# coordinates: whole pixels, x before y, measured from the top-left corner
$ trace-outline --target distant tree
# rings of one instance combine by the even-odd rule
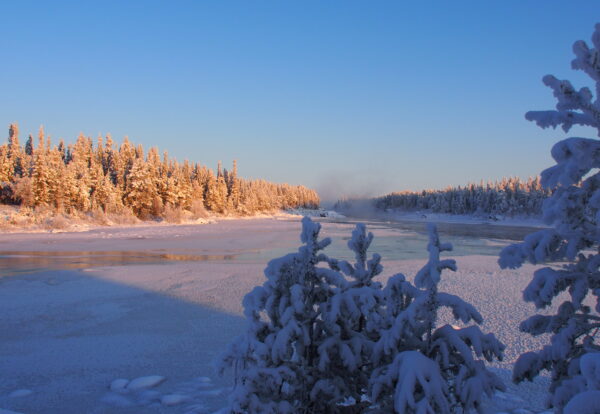
[[[32,156],[34,151],[33,138],[31,134],[30,134],[26,142],[25,149],[25,153],[30,156]]]
[[[19,177],[23,175],[25,169],[23,163],[23,152],[20,146],[19,139],[19,130],[18,125],[15,123],[10,125],[9,130],[8,150],[7,154],[11,164],[12,168],[12,173],[13,177]]]
[[[216,212],[220,211],[223,207],[223,200],[219,196],[219,191],[217,185],[217,179],[214,175],[210,169],[208,175],[206,179],[206,184],[204,192],[204,196],[205,204],[206,208],[211,211]]]
[[[229,175],[228,186],[229,193],[228,194],[228,202],[229,210],[234,211],[234,212],[239,210],[241,201],[240,198],[240,182],[238,178],[237,160],[233,160],[233,172]]]
[[[70,204],[65,191],[64,178],[66,174],[66,167],[62,158],[61,153],[55,148],[49,151],[46,151],[45,164],[47,169],[46,176],[47,177],[46,186],[48,193],[48,204],[55,207],[58,211],[62,211],[70,206]]]
[[[6,146],[2,146],[4,147],[0,147],[0,183],[10,183],[13,179],[13,170],[10,158],[9,159],[8,152]]]
[[[39,142],[37,151],[35,152],[32,175],[32,183],[34,198],[34,205],[38,206],[43,205],[47,205],[50,203],[49,182],[50,179],[49,174],[49,169],[47,157],[47,152],[44,143],[44,136],[43,133],[39,135]]]
[[[422,210],[428,210],[435,213],[493,215],[497,214],[513,216],[518,215],[528,215],[537,216],[541,215],[541,205],[551,192],[539,186],[539,179],[531,178],[526,181],[515,178],[505,178],[500,181],[475,184],[471,183],[465,186],[451,187],[441,190],[423,190],[419,192],[406,191],[393,193],[373,199],[371,203],[374,208],[381,210],[396,209],[401,211]],[[352,208],[353,204],[360,203],[364,204],[365,200],[351,200],[345,199],[338,202],[334,208],[340,210]]]
[[[218,213],[225,213],[227,210],[227,197],[228,195],[227,184],[223,175],[222,175],[217,178],[216,187],[216,207],[214,211]]]
[[[135,157],[135,150],[133,146],[129,141],[127,137],[125,137],[119,149],[119,157],[118,155],[119,162],[117,168],[117,184],[124,192],[127,184],[127,178],[133,166]]]
[[[520,356],[514,368],[513,379],[517,382],[534,379],[543,370],[549,370],[552,376],[548,405],[556,408],[558,413],[583,413],[583,407],[600,407],[600,346],[597,337],[600,326],[600,237],[598,231],[600,216],[600,153],[600,140],[570,137],[556,143],[551,152],[557,164],[542,172],[541,185],[555,191],[543,205],[544,221],[554,225],[553,229],[543,230],[526,236],[523,242],[503,249],[499,262],[502,267],[517,268],[527,261],[534,264],[547,262],[566,261],[559,269],[557,264],[537,270],[524,292],[524,299],[541,309],[550,306],[560,294],[562,302],[555,315],[534,315],[521,324],[520,329],[532,335],[551,334],[550,343],[537,352],[528,352]],[[556,110],[527,112],[526,118],[537,123],[541,128],[561,126],[566,133],[574,124],[595,128],[600,137],[600,24],[596,24],[592,39],[592,49],[583,41],[576,41],[573,47],[575,56],[571,68],[585,72],[595,83],[596,98],[588,87],[577,90],[566,80],[560,80],[547,74],[542,81],[552,89],[557,101]],[[585,300],[588,295],[595,296],[595,310]],[[562,292],[568,292],[569,296],[563,300]]]
[[[127,183],[124,195],[124,201],[125,205],[129,206],[138,217],[147,218],[153,214],[155,200],[158,196],[156,184],[147,165],[143,159],[135,159],[130,172],[127,177]]]

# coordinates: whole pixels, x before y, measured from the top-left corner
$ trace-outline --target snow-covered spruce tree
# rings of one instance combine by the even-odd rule
[[[465,324],[473,321],[480,325],[483,319],[475,308],[457,296],[437,291],[442,271],[446,269],[456,271],[456,262],[450,259],[440,259],[440,252],[453,250],[451,244],[440,242],[436,227],[429,224],[429,262],[416,274],[414,287],[401,273],[390,278],[384,290],[388,322],[388,327],[382,331],[373,353],[373,359],[377,366],[371,377],[371,397],[385,412],[410,413],[448,413],[468,411],[474,409],[482,411],[481,401],[485,394],[491,396],[495,391],[505,389],[502,381],[485,367],[484,359],[490,362],[494,359],[501,360],[505,346],[497,340],[493,334],[484,334],[476,324],[461,329],[450,325],[438,326],[437,315],[439,307],[450,307],[454,318]]]
[[[344,402],[351,412],[361,412],[368,405],[360,400],[368,391],[370,377],[373,369],[372,354],[373,346],[379,338],[381,329],[385,327],[385,318],[382,285],[372,279],[384,270],[380,264],[381,257],[376,253],[368,260],[367,253],[373,239],[373,233],[367,233],[365,224],[357,224],[347,245],[356,258],[354,264],[329,258],[329,265],[333,270],[342,272],[346,277],[331,278],[338,281],[324,308],[323,315],[325,338],[318,348],[318,367],[321,379],[317,382],[311,392],[311,396],[328,400],[333,407],[338,403]]]
[[[365,413],[369,412],[426,413],[450,413],[479,408],[483,396],[503,387],[501,382],[486,369],[481,359],[501,358],[503,347],[492,334],[485,335],[475,326],[457,329],[448,325],[436,327],[437,309],[442,306],[450,306],[456,319],[480,322],[482,318],[474,308],[457,297],[437,291],[441,270],[456,267],[453,260],[439,260],[440,251],[449,250],[452,246],[440,243],[434,226],[430,231],[430,260],[417,276],[417,289],[400,274],[390,279],[385,289],[372,279],[383,271],[378,254],[367,260],[367,251],[374,237],[362,224],[357,225],[347,246],[355,253],[355,264],[332,259],[319,252],[329,244],[329,239],[318,241],[319,225],[304,217],[300,252],[271,261],[265,271],[268,280],[244,298],[245,315],[249,320],[249,330],[231,345],[220,361],[220,369],[233,368],[236,381],[230,408],[231,413]],[[364,397],[372,395],[373,405]],[[327,264],[330,268],[318,267],[319,263]]]
[[[249,322],[248,331],[229,346],[221,361],[220,370],[233,367],[236,383],[231,399],[231,413],[270,413],[274,414],[327,412],[329,401],[314,397],[311,392],[322,376],[318,371],[319,347],[324,342],[323,309],[332,293],[331,287],[343,283],[338,272],[316,265],[330,260],[320,251],[330,244],[330,239],[318,240],[320,225],[305,217],[302,222],[301,246],[297,252],[272,260],[265,270],[266,281],[263,286],[257,287],[244,298],[245,315]]]
[[[554,225],[553,229],[544,230],[528,235],[522,243],[506,247],[501,254],[499,262],[502,267],[517,268],[527,261],[535,264],[566,259],[567,265],[539,268],[524,292],[524,300],[535,304],[537,308],[549,307],[562,292],[568,292],[569,296],[564,298],[554,316],[535,315],[523,322],[519,329],[532,335],[551,334],[551,342],[538,352],[529,352],[520,356],[514,368],[513,379],[517,382],[534,379],[542,370],[551,371],[552,379],[548,404],[561,412],[580,413],[573,406],[581,407],[580,402],[587,399],[587,406],[600,407],[600,381],[598,331],[600,327],[600,172],[600,140],[570,137],[555,144],[551,153],[557,164],[542,172],[541,180],[544,187],[555,190],[553,194],[543,205],[544,221]],[[574,124],[595,128],[600,136],[600,24],[596,24],[592,37],[593,49],[583,41],[576,41],[573,47],[575,58],[572,62],[572,68],[586,73],[595,83],[595,99],[591,90],[586,87],[576,90],[568,80],[560,80],[549,74],[542,79],[552,90],[557,100],[556,110],[527,112],[526,118],[537,123],[541,128],[561,126],[566,133]],[[597,298],[594,310],[583,301],[589,294]]]

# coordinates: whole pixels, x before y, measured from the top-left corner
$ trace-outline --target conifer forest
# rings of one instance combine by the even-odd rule
[[[343,211],[352,210],[356,204],[362,205],[366,202],[377,211],[419,211],[460,215],[496,215],[519,216],[541,216],[543,203],[551,194],[551,190],[542,187],[540,177],[530,177],[527,181],[514,176],[496,181],[481,182],[477,184],[473,183],[457,187],[449,186],[442,190],[403,191],[395,192],[368,200],[351,198],[339,200],[336,204],[336,209]]]
[[[8,142],[0,146],[0,167],[1,203],[28,207],[48,207],[60,212],[132,213],[140,219],[159,218],[174,211],[189,211],[198,216],[207,211],[217,214],[248,215],[276,210],[295,208],[316,208],[319,204],[319,198],[316,192],[303,186],[273,183],[263,180],[248,180],[239,177],[235,160],[231,170],[224,169],[219,162],[216,173],[206,166],[186,161],[181,163],[169,157],[167,151],[160,155],[157,148],[150,148],[145,155],[142,145],[135,145],[126,138],[117,146],[109,135],[104,139],[100,136],[95,145],[91,138],[80,135],[74,144],[67,145],[61,140],[58,145],[53,145],[40,127],[36,146],[32,135],[28,137],[24,146],[20,144],[18,124],[10,124]]]

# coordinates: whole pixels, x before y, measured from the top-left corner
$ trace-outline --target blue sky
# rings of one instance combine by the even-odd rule
[[[43,124],[54,140],[73,141],[80,132],[94,137],[109,133],[119,142],[126,135],[136,143],[168,150],[170,155],[215,167],[219,159],[227,166],[237,158],[241,176],[307,185],[319,190],[325,199],[345,194],[375,195],[395,190],[437,188],[512,175],[528,177],[553,164],[548,153],[554,142],[565,136],[561,131],[543,131],[523,119],[527,109],[552,109],[555,101],[540,79],[547,73],[572,80],[578,87],[590,84],[588,79],[570,69],[572,43],[580,38],[589,41],[595,23],[600,21],[600,5],[597,1],[413,2],[303,1],[28,1],[0,2],[2,23],[0,80],[3,97],[0,101],[0,127],[18,121],[23,138]],[[588,131],[576,131],[574,135],[594,136]]]

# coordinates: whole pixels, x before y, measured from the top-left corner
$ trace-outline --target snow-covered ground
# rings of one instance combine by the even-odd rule
[[[0,271],[11,276],[0,277],[0,409],[24,413],[212,413],[224,406],[232,377],[220,378],[214,374],[212,363],[228,343],[244,329],[241,301],[245,293],[264,281],[262,273],[267,259],[295,249],[299,244],[300,223],[295,217],[230,220],[205,225],[141,226],[126,228],[104,228],[75,233],[0,234]],[[539,347],[546,338],[533,338],[518,331],[518,323],[534,312],[534,307],[521,301],[521,291],[531,278],[533,265],[516,270],[500,270],[495,255],[458,255],[458,272],[447,274],[440,289],[459,295],[476,306],[485,318],[484,330],[493,332],[507,345],[506,359],[495,366],[506,379],[509,390],[489,402],[488,412],[543,412],[543,382],[514,386],[509,381],[511,364],[521,352]],[[395,260],[384,256],[384,275],[391,276],[398,271],[412,277],[425,259]],[[372,231],[393,248],[404,244],[391,244],[416,235],[379,225]],[[350,234],[352,224],[324,222],[322,235],[334,237],[341,246]],[[143,252],[150,256],[136,261],[93,261],[105,252],[121,252],[121,258]],[[45,252],[47,261],[38,262],[39,252]],[[10,261],[8,256],[20,256],[22,261]],[[57,257],[62,257],[61,265],[52,266]],[[34,272],[27,272],[27,256]],[[156,260],[154,254],[164,254],[162,261]],[[184,258],[169,261],[169,255]]]

